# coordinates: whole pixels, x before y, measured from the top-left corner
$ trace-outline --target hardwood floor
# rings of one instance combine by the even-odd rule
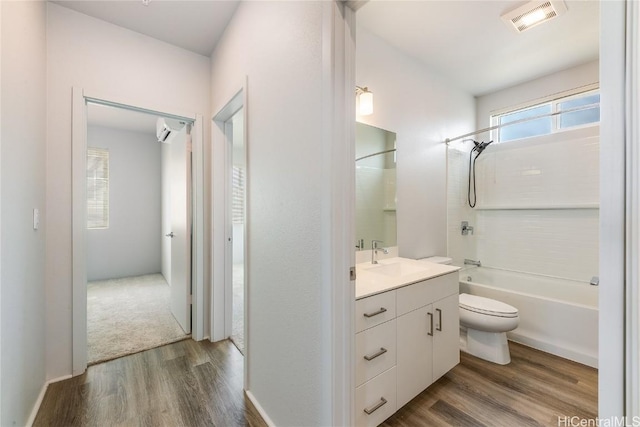
[[[267,426],[243,392],[243,357],[230,341],[214,343],[186,340],[89,367],[85,374],[49,386],[33,426],[243,426]]]
[[[461,352],[461,363],[451,371],[381,424],[386,427],[413,426],[482,426],[492,427],[577,425],[568,421],[571,416],[593,421],[597,415],[597,370],[574,362],[510,342],[512,362],[506,366],[495,365]],[[566,418],[566,423],[559,422],[559,416],[561,421]]]
[[[90,367],[84,375],[50,385],[48,389],[34,425],[39,426],[252,426],[267,426],[243,393],[243,357],[229,340],[214,344],[187,340]],[[576,417],[591,420],[597,416],[597,370],[514,343],[510,343],[512,363],[506,366],[495,365],[462,353],[460,364],[382,424],[386,427],[443,426],[485,426],[489,427],[558,426],[558,417]]]

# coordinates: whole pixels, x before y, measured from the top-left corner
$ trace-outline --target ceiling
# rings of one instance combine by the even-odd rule
[[[111,23],[166,42],[205,56],[209,56],[223,33],[238,5],[240,0],[191,1],[187,0],[172,1],[162,0],[150,0],[148,6],[144,5],[141,0],[79,1],[58,0],[53,2],[60,5]]]
[[[357,23],[400,50],[422,62],[437,73],[448,76],[456,85],[475,95],[481,95],[597,59],[599,48],[599,2],[595,0],[565,0],[568,10],[564,15],[519,34],[506,26],[499,16],[527,2],[508,0],[424,0],[420,1],[370,0],[357,11]],[[210,55],[239,4],[239,0],[150,0],[148,7],[143,5],[142,0],[78,1],[59,0],[55,3],[206,56]]]
[[[522,1],[391,1],[371,0],[357,11],[357,23],[403,52],[419,60],[438,73],[447,76],[458,86],[475,95],[481,95],[597,59],[599,52],[599,2],[595,0],[565,0],[568,11],[559,17],[519,34],[507,26],[501,19],[501,15],[527,3]]]

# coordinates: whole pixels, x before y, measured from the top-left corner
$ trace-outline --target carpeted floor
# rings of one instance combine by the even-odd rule
[[[152,348],[184,339],[190,336],[183,331],[171,313],[170,306],[170,288],[161,273],[141,276],[90,282],[87,291],[88,364],[93,364]]]

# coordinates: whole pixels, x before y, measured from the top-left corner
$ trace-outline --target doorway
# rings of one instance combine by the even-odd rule
[[[91,343],[87,333],[92,309],[89,298],[97,296],[89,292],[88,281],[92,279],[116,280],[112,287],[121,288],[135,310],[127,315],[117,312],[127,305],[120,300],[112,309],[102,309],[102,314],[116,330],[129,330],[141,332],[140,346],[135,348],[126,339],[124,344],[111,341],[107,347],[124,347],[127,354],[186,338],[192,329],[192,301],[194,308],[193,330],[195,339],[202,339],[204,322],[203,297],[203,255],[202,169],[199,164],[202,159],[202,123],[200,115],[180,115],[162,112],[160,108],[144,108],[87,96],[82,89],[74,88],[73,93],[73,334],[73,374],[78,375],[86,369],[87,363],[118,357],[124,354],[115,354],[89,359],[88,348]],[[130,126],[140,125],[143,115],[150,116],[149,148],[154,154],[139,154],[138,158],[128,159],[133,166],[127,173],[116,169],[101,174],[117,182],[116,175],[123,180],[124,192],[132,193],[132,199],[122,202],[110,189],[99,194],[100,186],[89,180],[89,164],[95,160],[87,155],[94,154],[91,145],[93,120],[88,110],[100,108],[113,114],[128,115]],[[106,230],[114,231],[121,243],[110,241],[111,248],[96,246],[89,233],[95,231],[107,234]],[[119,223],[122,212],[133,213],[155,205],[156,213],[147,212],[137,218],[128,220],[128,231],[122,230]],[[152,178],[143,178],[143,157],[155,157],[154,169],[161,171]],[[106,213],[107,221],[97,230],[88,229],[89,221],[96,218],[95,213],[101,210]],[[162,213],[162,188],[171,192],[171,198]],[[153,301],[163,309],[165,322],[154,316]],[[152,239],[145,239],[141,231],[153,223]],[[108,134],[105,139],[115,144],[127,139]],[[169,131],[163,129],[162,144],[158,135],[161,124],[171,123]],[[141,268],[140,262],[131,262],[145,257],[154,261]],[[171,216],[170,227],[161,225],[163,214]],[[105,200],[120,203],[120,208],[105,207]],[[163,154],[168,171],[162,180]],[[102,277],[95,273],[101,269],[112,273]],[[157,337],[163,323],[171,326]],[[103,262],[99,269],[94,268],[95,258]],[[159,193],[159,197],[152,198],[149,193]],[[151,320],[142,321],[151,312]],[[148,240],[144,248],[137,246]],[[142,293],[132,291],[137,286]],[[112,295],[111,302],[119,300]],[[137,185],[145,181],[146,187]],[[134,322],[124,322],[127,317]]]
[[[186,122],[172,121],[155,115],[109,106],[87,103],[87,340],[88,361],[90,365],[184,339],[190,335],[191,319],[183,314],[180,292],[187,292],[172,285],[172,274],[176,274],[175,283],[188,281],[181,261],[191,257],[182,241],[171,237],[187,214],[187,172],[189,165],[183,153],[189,130]]]
[[[245,248],[246,220],[245,216],[246,204],[246,151],[244,135],[244,111],[241,107],[230,119],[225,122],[225,133],[229,145],[230,163],[227,175],[229,179],[228,193],[230,197],[229,204],[228,220],[231,224],[230,257],[231,280],[226,283],[227,290],[226,294],[232,299],[227,304],[231,315],[229,336],[240,352],[244,355],[244,301],[245,279]]]

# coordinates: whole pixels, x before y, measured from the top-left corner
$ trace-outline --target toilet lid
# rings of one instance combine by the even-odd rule
[[[502,302],[491,299],[463,293],[459,295],[459,306],[464,309],[478,313],[502,317],[518,317],[518,310],[514,307]]]

